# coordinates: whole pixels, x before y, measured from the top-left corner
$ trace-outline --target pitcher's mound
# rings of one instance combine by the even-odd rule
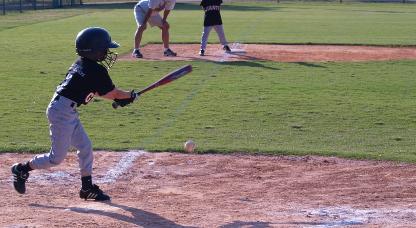
[[[157,60],[170,61],[181,60],[189,61],[200,60],[221,62],[230,61],[240,61],[263,60],[281,62],[318,62],[335,61],[339,62],[346,61],[378,61],[391,60],[416,59],[416,47],[388,47],[366,46],[330,45],[278,45],[256,44],[248,44],[234,43],[230,45],[232,53],[225,53],[222,49],[221,45],[217,44],[209,44],[205,52],[205,56],[200,56],[199,53],[200,44],[172,44],[171,49],[177,52],[178,56],[174,57],[163,57],[163,44],[148,44],[140,49],[145,58],[141,59],[133,58],[130,53],[120,56],[121,60],[129,61],[146,60],[154,61]]]

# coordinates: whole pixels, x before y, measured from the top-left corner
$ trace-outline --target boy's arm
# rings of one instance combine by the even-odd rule
[[[106,94],[101,96],[102,97],[110,100],[119,99],[127,99],[131,97],[131,91],[126,91],[116,88],[114,88],[114,89]]]
[[[138,95],[133,91],[135,90],[130,91],[126,91],[118,89],[119,88],[114,88],[113,90],[106,94],[100,97],[103,97],[107,99],[113,100],[118,103],[119,106],[123,107],[131,103],[133,103],[136,98],[137,100]]]

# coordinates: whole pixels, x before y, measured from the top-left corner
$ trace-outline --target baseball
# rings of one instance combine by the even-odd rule
[[[186,152],[190,152],[189,153],[194,151],[196,147],[196,144],[191,140],[187,140],[184,144],[184,149]]]

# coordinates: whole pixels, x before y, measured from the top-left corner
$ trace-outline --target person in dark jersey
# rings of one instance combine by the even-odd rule
[[[115,62],[118,55],[110,51],[110,48],[116,48],[120,45],[111,40],[110,34],[104,28],[96,27],[89,27],[79,32],[75,40],[76,50],[79,57],[70,67],[65,78],[58,86],[47,108],[46,113],[48,119],[50,132],[51,146],[49,153],[37,155],[28,161],[23,163],[16,163],[10,168],[14,179],[13,183],[16,191],[22,194],[26,193],[26,182],[29,176],[30,171],[36,169],[46,169],[60,164],[66,156],[70,146],[74,146],[77,150],[82,185],[79,194],[80,198],[87,200],[92,199],[98,201],[110,200],[110,197],[106,194],[96,185],[92,183],[93,149],[92,144],[80,121],[77,109],[80,105],[86,105],[96,96],[116,101],[122,107],[131,103],[138,97],[134,91],[126,91],[116,88],[109,75],[108,71]]]
[[[222,20],[220,12],[220,7],[222,3],[222,0],[202,0],[200,4],[205,12],[204,19],[204,25],[201,39],[201,43],[199,55],[204,56],[206,52],[206,48],[210,31],[214,28],[217,34],[225,52],[229,53],[232,51],[228,45],[227,41],[225,37]]]

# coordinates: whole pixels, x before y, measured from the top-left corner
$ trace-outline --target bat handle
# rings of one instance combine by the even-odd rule
[[[119,104],[115,101],[113,101],[112,105],[113,109],[117,109],[119,106]]]
[[[119,103],[118,103],[115,101],[113,101],[112,105],[113,109],[116,109],[120,106]],[[138,97],[142,94],[140,92],[136,92],[136,97]]]

